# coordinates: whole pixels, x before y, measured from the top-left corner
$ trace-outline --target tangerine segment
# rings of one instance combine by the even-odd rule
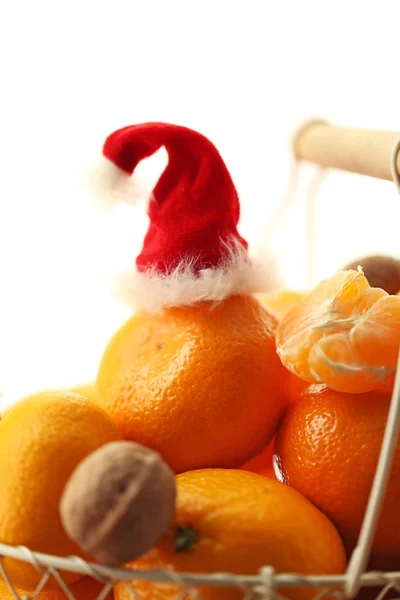
[[[322,282],[309,294],[298,302],[289,312],[279,324],[277,332],[277,352],[283,364],[293,373],[308,383],[324,383],[332,389],[343,392],[361,393],[373,390],[386,385],[389,389],[395,371],[400,344],[400,296],[389,296],[383,289],[371,288],[361,269],[339,272],[329,279]]]

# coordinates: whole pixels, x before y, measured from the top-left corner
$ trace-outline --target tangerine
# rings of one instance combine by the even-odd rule
[[[232,296],[218,304],[207,303],[170,308],[155,314],[144,313],[136,314],[117,332],[108,345],[100,365],[97,381],[99,393],[97,401],[119,425],[126,439],[138,442],[159,452],[176,472],[206,467],[239,467],[269,443],[273,437],[287,401],[286,379],[287,373],[275,352],[276,321],[253,296]]]
[[[87,382],[89,383],[84,383],[70,387],[69,391],[80,395],[91,401],[95,401],[97,398],[97,393],[98,395],[97,388],[95,382]]]
[[[264,565],[271,565],[278,572],[300,572],[304,574],[341,574],[345,568],[345,555],[342,543],[336,530],[327,518],[297,491],[269,478],[241,470],[207,469],[184,473],[176,477],[178,496],[176,518],[169,531],[153,549],[127,566],[136,569],[172,568],[178,572],[209,573],[214,572],[224,572],[255,575]],[[135,580],[135,586],[143,599],[164,600],[177,597],[177,586]],[[205,600],[235,600],[243,597],[243,590],[235,588],[215,588],[202,586],[197,589]],[[302,587],[286,589],[284,595],[294,600],[303,600],[315,597],[315,589]],[[132,594],[125,582],[115,585],[115,600],[134,600]]]
[[[268,294],[257,294],[256,296],[258,299],[279,322],[287,313],[305,294],[299,291],[288,289],[279,289],[277,292]]]
[[[59,513],[59,502],[68,478],[81,460],[101,446],[122,438],[117,426],[105,412],[79,395],[65,392],[43,392],[26,398],[11,407],[3,414],[0,423],[0,479],[1,483],[0,506],[0,541],[5,544],[25,546],[34,551],[61,556],[75,555],[83,556],[81,550],[67,536],[63,529]],[[37,585],[41,576],[30,564],[4,557],[3,562],[13,584],[31,592]],[[79,574],[67,573],[64,578],[68,583],[80,578]]]
[[[340,272],[329,279],[322,282],[310,293],[302,299],[290,310],[279,324],[277,332],[277,351],[283,364],[298,377],[310,383],[324,383],[334,390],[352,393],[362,393],[382,387],[391,388],[396,367],[400,343],[400,300],[398,296],[388,295],[383,289],[371,288],[362,271],[349,270]]]
[[[75,600],[95,600],[97,598],[104,587],[104,584],[100,583],[88,576],[85,576],[69,586]],[[66,600],[67,597],[64,591],[59,587],[46,586],[35,598],[38,600]],[[0,579],[0,600],[15,600],[15,596],[5,582]],[[27,592],[16,587],[16,591],[20,598],[27,596]],[[113,600],[113,591],[110,591],[104,599],[105,600]]]
[[[243,465],[242,465],[241,469],[252,472],[262,475],[270,477],[275,478],[275,475],[273,466],[274,444],[273,440],[261,453],[252,458]]]
[[[287,386],[287,397],[289,403],[295,402],[300,398],[303,391],[309,387],[309,383],[300,378],[295,375],[290,371],[288,371]]]
[[[362,394],[347,394],[334,391],[321,384],[314,384],[304,391],[300,400],[288,408],[276,435],[274,462],[277,479],[293,487],[309,499],[335,524],[345,543],[346,549],[350,552],[357,541],[371,489],[383,438],[391,397],[385,392],[378,390]],[[373,546],[375,564],[378,556],[383,560],[400,558],[400,529],[396,526],[400,501],[400,443],[399,439],[387,491]]]

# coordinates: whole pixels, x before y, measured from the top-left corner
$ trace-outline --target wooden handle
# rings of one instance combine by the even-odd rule
[[[395,132],[346,128],[335,127],[321,122],[313,122],[303,128],[296,137],[294,141],[294,153],[297,158],[317,164],[323,167],[338,169],[381,179],[393,181],[390,164],[392,152],[400,134]],[[397,168],[400,173],[400,152],[397,157]]]

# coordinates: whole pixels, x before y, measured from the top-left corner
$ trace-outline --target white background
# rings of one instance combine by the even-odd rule
[[[196,129],[211,138],[221,152],[236,183],[242,202],[241,232],[252,242],[263,237],[263,228],[276,205],[282,200],[289,174],[291,135],[306,118],[321,117],[342,125],[400,130],[399,43],[400,2],[396,1],[288,1],[246,0],[158,1],[80,0],[66,2],[12,1],[0,8],[1,97],[0,128],[1,181],[0,202],[0,390],[17,395],[45,387],[71,385],[94,377],[98,360],[109,337],[129,314],[105,289],[108,269],[134,259],[147,224],[143,206],[109,215],[96,207],[96,199],[80,188],[81,175],[97,157],[106,134],[121,126],[151,120],[169,121]],[[400,255],[400,203],[393,184],[342,173],[329,173],[319,193],[317,207],[317,278],[325,277],[348,260],[373,251]],[[304,253],[304,205],[306,185],[314,171],[304,167],[295,204],[273,240],[287,285],[297,287],[307,286]],[[156,178],[163,160],[155,157],[142,172]]]

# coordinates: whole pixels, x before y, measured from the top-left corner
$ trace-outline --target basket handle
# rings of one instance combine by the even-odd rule
[[[292,152],[297,165],[302,161],[307,161],[319,167],[307,196],[306,210],[307,214],[306,225],[306,258],[308,285],[313,286],[315,278],[315,221],[316,197],[324,175],[328,169],[336,169],[395,182],[400,194],[400,134],[395,132],[352,128],[337,127],[321,120],[312,120],[305,123],[293,137]]]
[[[312,121],[301,128],[295,137],[293,143],[293,151],[296,159],[311,162],[322,167],[337,169],[390,181],[395,181],[391,164],[394,149],[400,137],[400,133],[388,131],[337,127],[321,121]],[[397,150],[394,166],[400,174],[400,155]]]

